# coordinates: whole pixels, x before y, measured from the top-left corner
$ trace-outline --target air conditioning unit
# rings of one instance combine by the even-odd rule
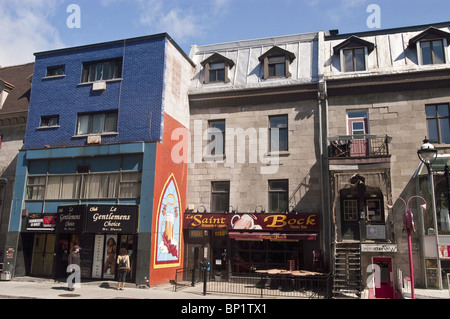
[[[89,135],[87,138],[87,144],[101,144],[101,136],[99,135]]]
[[[92,91],[102,91],[106,90],[106,83],[105,81],[102,81],[98,82],[94,82],[92,87]]]

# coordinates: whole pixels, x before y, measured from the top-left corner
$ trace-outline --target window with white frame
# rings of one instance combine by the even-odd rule
[[[218,53],[214,53],[200,64],[204,67],[204,84],[215,83],[226,83],[230,82],[229,74],[229,70],[235,66],[233,61]]]
[[[450,40],[450,33],[442,30],[435,27],[430,27],[409,40],[409,48],[417,51],[418,65],[433,65],[444,64],[448,62],[447,51],[447,47]]]
[[[269,116],[269,152],[281,152],[289,150],[288,129],[288,115],[277,115],[275,116]]]
[[[366,69],[366,57],[365,48],[354,48],[352,49],[344,49],[343,52],[344,72],[348,72],[365,71]]]
[[[258,58],[262,64],[263,74],[263,79],[275,78],[286,77],[290,77],[291,75],[289,68],[291,63],[295,60],[296,57],[294,53],[288,51],[275,46]]]
[[[341,72],[359,72],[368,70],[367,64],[369,54],[373,51],[375,47],[374,43],[365,40],[361,38],[355,36],[351,36],[339,44],[333,47],[334,54],[340,58]]]
[[[422,65],[441,64],[446,63],[443,39],[438,39],[436,40],[420,41],[421,63]]]
[[[76,135],[96,134],[107,133],[112,133],[117,132],[118,115],[117,111],[112,111],[114,112],[82,114],[78,114],[77,129]]]

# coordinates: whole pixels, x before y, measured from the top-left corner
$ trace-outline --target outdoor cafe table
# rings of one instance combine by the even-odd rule
[[[277,289],[281,287],[282,290],[288,290],[297,289],[301,288],[299,286],[300,282],[295,279],[298,278],[305,277],[309,276],[322,275],[321,273],[303,270],[299,270],[291,271],[279,269],[271,269],[267,270],[256,270],[255,272],[263,275],[264,274],[268,275],[270,280],[269,289]],[[261,280],[258,285],[265,284],[265,280]]]

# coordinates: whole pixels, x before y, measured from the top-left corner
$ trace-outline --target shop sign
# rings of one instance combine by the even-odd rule
[[[195,213],[186,213],[184,219],[184,229],[199,229],[254,230],[289,231],[320,231],[319,219],[319,215],[315,214],[259,214],[247,213],[225,214]]]
[[[85,210],[86,212],[86,205],[75,205],[71,206],[58,206],[58,213],[57,224],[56,228],[58,233],[83,233]]]
[[[35,232],[54,232],[56,228],[56,224],[57,216],[56,214],[50,214],[46,213],[40,214],[35,214],[33,213],[29,215],[28,216],[26,228],[26,231]]]
[[[95,205],[91,204],[87,206],[86,229],[86,233],[120,233],[133,234],[137,232],[138,214],[138,205]]]
[[[397,252],[397,245],[395,244],[361,244],[361,251],[364,252]]]

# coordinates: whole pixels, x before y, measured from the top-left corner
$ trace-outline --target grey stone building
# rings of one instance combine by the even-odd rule
[[[25,134],[26,124],[31,87],[31,78],[33,73],[34,63],[5,67],[0,68],[0,247],[3,249],[8,228],[11,205],[13,198],[13,189],[15,178],[15,172],[18,152],[22,147]],[[0,263],[4,263],[4,256],[0,255]]]
[[[253,269],[285,268],[289,261],[302,269],[311,269],[313,265],[313,252],[322,249],[327,249],[329,240],[323,230],[328,219],[324,214],[324,201],[322,189],[323,169],[321,165],[320,128],[321,124],[317,98],[318,66],[318,32],[295,35],[192,47],[190,57],[197,65],[189,93],[190,111],[191,152],[190,156],[187,201],[191,212],[236,215],[225,232],[210,231],[206,230],[197,237],[199,232],[185,231],[185,265],[190,266],[194,262],[195,250],[213,261],[213,270],[231,273]],[[317,221],[315,233],[308,240],[296,239],[275,240],[269,234],[263,239],[251,237],[261,231],[268,231],[267,227],[256,223],[262,214],[268,218],[275,218],[275,213],[290,217],[314,214]],[[240,238],[241,234],[231,233],[237,220],[247,218],[251,224],[250,238]],[[290,232],[284,235],[304,236],[299,232]],[[225,256],[222,261],[216,263],[219,256]]]
[[[319,268],[333,273],[335,294],[350,292],[360,295],[364,290],[376,298],[393,298],[404,286],[406,277],[410,277],[408,240],[404,228],[403,218],[406,208],[413,210],[415,230],[412,235],[412,253],[416,287],[447,288],[446,275],[450,270],[450,224],[448,216],[448,188],[444,172],[450,140],[449,85],[450,75],[448,42],[450,38],[449,22],[436,24],[340,35],[338,30],[192,47],[190,57],[197,65],[189,92],[191,145],[187,197],[188,211],[202,219],[206,213],[218,221],[220,216],[239,215],[222,231],[217,231],[216,225],[206,223],[205,227],[185,229],[185,266],[189,267],[200,255],[212,261],[214,270],[223,274],[264,268],[285,267],[294,258],[296,268],[314,269],[313,253],[323,253],[323,260]],[[266,215],[281,214],[289,217],[298,214],[316,214],[321,223],[313,240],[296,240],[275,246],[270,236],[255,240],[249,235],[268,229],[256,227],[261,213]],[[429,173],[416,154],[426,136],[438,150],[437,158],[432,165],[436,204],[434,209]],[[247,228],[249,236],[232,232],[237,220],[244,220],[243,215],[250,215]]]
[[[446,287],[445,273],[449,272],[448,255],[437,258],[438,246],[449,246],[449,238],[439,222],[439,237],[433,223],[434,213],[426,171],[416,153],[426,135],[440,152],[434,168],[437,193],[437,214],[438,218],[446,212],[448,220],[447,188],[441,176],[449,144],[449,95],[448,88],[450,72],[448,41],[450,36],[448,23],[438,24],[352,34],[325,33],[323,39],[323,49],[320,64],[323,68],[323,80],[326,127],[328,134],[328,165],[330,182],[329,195],[330,213],[334,222],[333,226],[335,290],[363,289],[370,285],[375,267],[379,267],[381,284],[372,291],[376,297],[393,297],[395,291],[400,290],[403,278],[409,275],[408,244],[403,222],[403,215],[407,206],[413,211],[416,231],[412,236],[412,252],[416,286],[432,288]],[[420,205],[427,202],[427,209],[423,210]],[[395,206],[390,210],[386,209],[387,204]]]

